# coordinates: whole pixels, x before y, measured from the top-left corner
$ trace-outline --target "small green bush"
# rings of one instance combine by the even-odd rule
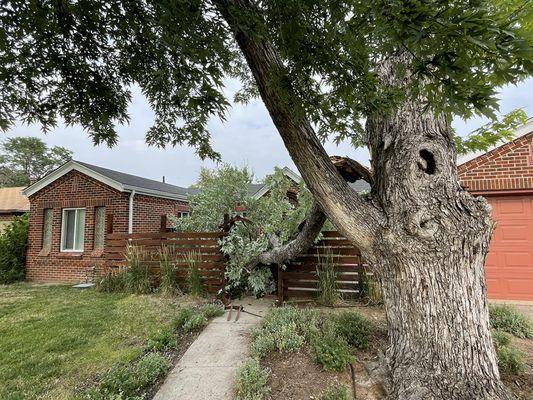
[[[506,346],[510,344],[511,339],[511,335],[506,332],[499,330],[494,330],[492,333],[493,341],[495,346],[497,347]]]
[[[345,311],[338,314],[335,314],[331,316],[334,326],[335,333],[345,339],[348,344],[360,349],[364,349],[368,347],[369,340],[372,330],[370,321],[356,311]]]
[[[216,317],[218,317],[224,314],[224,310],[222,306],[221,305],[213,304],[207,304],[205,305],[204,305],[200,308],[200,312],[208,319]]]
[[[84,397],[89,400],[107,400],[111,399],[130,400],[143,399],[142,392],[148,387],[153,384],[170,369],[171,363],[164,357],[156,353],[148,353],[140,359],[138,363],[129,365],[120,364],[115,366],[106,374],[101,378],[100,383],[97,387],[89,390]]]
[[[326,370],[343,371],[351,363],[355,361],[355,357],[351,353],[349,345],[344,338],[338,336],[330,331],[326,331],[321,335],[316,337],[313,341],[313,354],[315,362],[322,365]]]
[[[503,305],[489,305],[490,318],[490,322],[493,329],[504,331],[521,338],[526,338],[533,339],[533,322],[514,308],[505,304]]]
[[[292,307],[284,307],[273,309],[264,319],[261,328],[253,331],[252,354],[260,358],[264,357],[270,352],[276,350],[280,352],[295,352],[300,350],[306,342],[318,333],[318,314],[310,310],[304,310]]]
[[[525,359],[525,353],[524,353],[515,347],[510,345],[505,346],[500,346],[496,347],[497,356],[498,360],[498,364],[500,371],[501,371],[513,374],[520,374],[524,372],[526,368]]]
[[[235,400],[262,400],[268,398],[270,391],[267,385],[270,375],[270,370],[261,368],[259,361],[252,358],[247,360],[241,368],[237,371],[235,394]]]
[[[180,329],[184,327],[184,326],[194,314],[193,310],[189,308],[181,308],[173,322],[173,326],[177,329]]]
[[[192,315],[183,325],[183,328],[185,332],[187,332],[198,331],[202,329],[208,324],[208,319],[201,313],[200,313]]]
[[[162,329],[152,334],[148,339],[146,345],[146,349],[153,351],[163,351],[167,349],[172,349],[176,348],[177,344],[176,337],[174,333],[171,329]]]
[[[27,214],[23,215],[15,218],[5,229],[0,235],[0,284],[6,284],[18,281],[25,280],[26,249],[28,242],[29,219]]]
[[[349,392],[346,386],[342,384],[338,383],[334,383],[329,385],[326,389],[321,395],[319,400],[349,400],[350,396]]]

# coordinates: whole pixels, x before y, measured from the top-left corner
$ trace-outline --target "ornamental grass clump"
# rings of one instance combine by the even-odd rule
[[[316,269],[318,278],[318,287],[317,300],[321,305],[332,306],[340,299],[339,287],[337,282],[338,278],[337,266],[333,255],[330,250],[326,250],[324,254],[318,253],[318,264]]]
[[[200,270],[199,266],[202,261],[201,253],[194,252],[189,252],[185,255],[187,266],[188,264],[187,279],[188,293],[194,296],[204,296],[204,289]]]
[[[149,271],[149,267],[146,263],[147,254],[141,246],[129,245],[126,249],[125,255],[128,265],[125,277],[125,287],[128,292],[140,294],[146,294],[152,292],[153,286]]]
[[[175,251],[173,247],[163,246],[158,250],[158,257],[161,275],[161,279],[160,290],[163,295],[174,296],[179,295],[182,293],[179,286],[179,282],[176,265],[174,259]]]

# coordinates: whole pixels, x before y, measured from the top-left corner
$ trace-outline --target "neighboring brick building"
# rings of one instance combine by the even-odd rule
[[[27,279],[31,281],[44,282],[83,282],[92,276],[94,270],[98,273],[102,271],[105,263],[105,232],[127,233],[148,232],[157,232],[162,229],[163,216],[188,212],[187,189],[75,161],[70,161],[58,169],[24,190],[30,201],[30,222],[29,243],[27,259]]]
[[[461,162],[457,169],[461,182],[471,193],[485,196],[493,209],[493,217],[497,224],[490,246],[485,266],[488,292],[490,298],[513,300],[533,300],[533,119],[529,119],[527,123],[516,132],[516,139],[482,154],[476,154]]]
[[[12,221],[15,216],[19,216],[29,211],[30,205],[26,196],[22,194],[24,187],[9,187],[7,188],[0,188],[0,232]]]

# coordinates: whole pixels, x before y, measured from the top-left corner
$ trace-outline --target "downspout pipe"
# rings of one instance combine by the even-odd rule
[[[132,190],[129,197],[129,206],[128,225],[128,233],[131,234],[133,233],[133,220],[134,202],[135,190]]]

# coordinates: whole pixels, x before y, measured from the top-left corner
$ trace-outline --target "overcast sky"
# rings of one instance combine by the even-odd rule
[[[144,97],[136,89],[130,109],[131,124],[117,128],[120,136],[118,145],[110,149],[104,145],[94,147],[88,135],[78,126],[68,127],[60,126],[45,135],[41,131],[39,125],[17,125],[6,134],[10,137],[17,136],[33,136],[42,138],[49,146],[60,145],[68,148],[74,152],[74,159],[132,174],[158,180],[165,176],[168,183],[186,187],[195,182],[201,166],[214,167],[212,162],[200,160],[192,149],[185,146],[162,150],[147,146],[144,141],[144,135],[153,122],[153,114]],[[239,166],[246,165],[252,169],[257,179],[261,179],[273,170],[274,166],[288,166],[297,171],[288,154],[262,102],[258,100],[244,106],[238,105],[231,109],[227,121],[223,123],[216,119],[210,122],[214,148],[222,154],[223,161]],[[523,108],[529,116],[533,116],[533,78],[518,85],[503,88],[500,93],[500,106],[502,114],[517,108]],[[342,143],[338,146],[327,143],[326,148],[329,154],[346,155],[368,165],[368,153],[363,149],[355,149],[347,143]],[[465,121],[455,121],[454,126],[459,134],[464,135],[481,125],[483,121],[479,119]],[[235,88],[230,86],[227,91],[232,92]]]

